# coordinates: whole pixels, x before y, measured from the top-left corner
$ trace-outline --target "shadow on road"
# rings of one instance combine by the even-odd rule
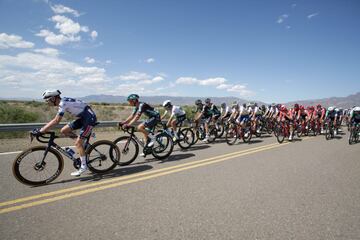
[[[255,144],[263,142],[264,141],[259,139],[256,139],[252,140],[248,143],[251,144]]]
[[[134,166],[117,168],[108,172],[104,174],[100,174],[86,175],[81,177],[64,180],[47,184],[48,185],[62,184],[72,182],[78,181],[82,182],[87,181],[94,181],[92,182],[99,181],[105,179],[113,178],[123,176],[129,175],[145,171],[147,171],[153,168],[152,166],[148,165],[143,165],[139,166]],[[34,186],[35,189],[38,186]]]

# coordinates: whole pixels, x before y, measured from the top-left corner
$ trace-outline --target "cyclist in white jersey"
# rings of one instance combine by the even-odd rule
[[[184,120],[186,119],[186,115],[185,111],[180,108],[182,107],[172,105],[171,101],[169,100],[167,100],[163,102],[163,107],[164,107],[166,111],[164,113],[161,118],[162,120],[170,111],[170,117],[168,120],[167,125],[168,127],[172,127],[172,129],[174,133],[174,140],[178,140],[179,138],[177,132],[177,125],[181,125]],[[175,116],[175,120],[174,118]]]
[[[39,130],[40,133],[45,133],[60,122],[66,111],[76,119],[62,128],[60,132],[66,136],[73,138],[76,138],[75,145],[77,149],[80,156],[81,161],[81,165],[80,169],[70,174],[73,176],[79,176],[87,170],[85,148],[84,150],[83,143],[84,139],[90,136],[92,130],[96,123],[96,115],[88,105],[84,102],[71,98],[66,97],[62,98],[60,96],[61,92],[58,90],[46,90],[43,94],[43,98],[47,102],[49,106],[53,106],[58,107],[58,112],[54,119],[52,120]],[[73,130],[81,129],[78,137],[73,131]]]
[[[229,106],[228,107],[226,103],[222,103],[221,106],[220,113],[221,111],[221,120],[226,119],[228,119],[230,117],[232,113],[232,110]]]

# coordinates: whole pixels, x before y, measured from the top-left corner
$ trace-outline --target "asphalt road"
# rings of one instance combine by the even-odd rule
[[[230,146],[222,142],[211,144],[198,144],[185,153],[177,148],[169,159],[162,161],[139,158],[131,166],[118,168],[103,176],[94,176],[89,173],[77,178],[69,175],[73,170],[70,162],[66,160],[63,174],[50,185],[41,187],[31,187],[20,184],[12,175],[11,167],[15,154],[0,155],[0,192],[0,239],[192,239],[360,239],[360,144],[350,146],[347,142],[347,135],[340,135],[335,139],[326,142],[324,136],[312,137],[288,143],[278,144],[273,136],[254,140],[252,144],[241,144]]]

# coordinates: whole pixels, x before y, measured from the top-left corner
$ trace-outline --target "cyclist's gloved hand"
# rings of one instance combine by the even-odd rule
[[[43,133],[41,133],[39,128],[36,128],[32,130],[31,133],[31,134],[35,136],[39,136]]]

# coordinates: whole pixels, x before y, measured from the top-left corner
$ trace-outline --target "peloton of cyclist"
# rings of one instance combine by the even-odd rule
[[[148,117],[148,119],[140,124],[139,124],[137,128],[142,134],[143,132],[145,143],[145,148],[148,147],[152,147],[154,143],[154,138],[153,134],[149,135],[150,131],[151,133],[155,127],[160,120],[160,114],[153,107],[148,104],[144,102],[140,102],[139,100],[139,96],[136,94],[130,94],[127,98],[129,105],[134,107],[132,114],[124,121],[120,122],[119,125],[122,126],[126,127],[132,125],[137,121],[139,120],[142,114],[143,114]],[[142,156],[146,156],[143,152]]]
[[[86,157],[84,146],[84,139],[88,138],[91,134],[92,130],[96,124],[96,115],[89,105],[82,101],[73,98],[65,97],[61,98],[60,96],[61,92],[58,90],[46,90],[43,94],[43,99],[47,102],[49,106],[58,107],[58,111],[55,117],[48,123],[39,130],[40,133],[45,133],[50,130],[54,126],[59,124],[66,111],[77,119],[64,126],[60,131],[64,135],[72,138],[76,138],[75,145],[79,154],[81,162],[80,168],[76,171],[71,173],[72,176],[79,176],[87,170]],[[79,136],[76,135],[73,131],[81,128]]]
[[[185,111],[181,109],[181,107],[173,105],[172,104],[170,100],[167,100],[163,102],[163,107],[165,108],[165,112],[164,113],[161,117],[161,120],[164,119],[167,114],[170,113],[170,116],[167,122],[167,127],[171,127],[173,131],[174,141],[176,141],[180,138],[179,137],[177,133],[177,125],[181,125],[184,121],[186,119],[186,115]]]
[[[202,104],[201,99],[200,101],[196,101],[195,103],[199,109],[200,106],[202,106],[202,108],[200,114],[196,117],[194,121],[197,122],[198,122],[203,119],[205,120],[204,127],[205,125],[205,139],[202,141],[207,142],[208,142],[209,134],[208,128],[209,124],[212,120],[213,116],[213,112],[211,109],[211,103],[210,99],[206,99],[205,104]]]

